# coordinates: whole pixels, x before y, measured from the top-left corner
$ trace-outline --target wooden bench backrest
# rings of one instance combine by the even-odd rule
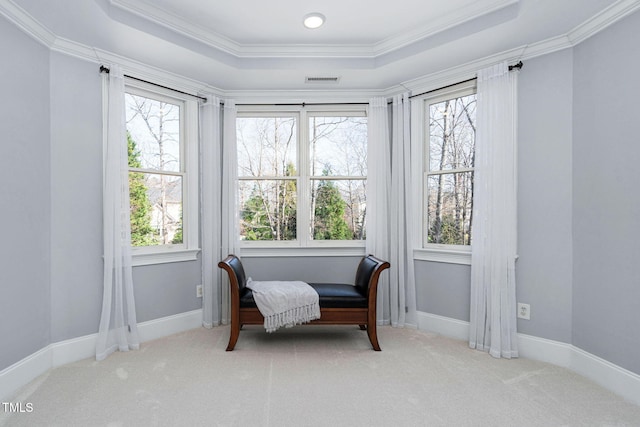
[[[361,291],[363,295],[367,295],[367,291],[372,283],[372,278],[376,282],[381,271],[389,267],[389,263],[379,259],[372,255],[368,255],[361,260],[357,268],[354,285]],[[229,274],[230,280],[238,283],[231,283],[237,286],[238,291],[242,291],[246,285],[246,275],[241,260],[236,256],[231,254],[223,260],[219,262],[218,266],[226,270]]]
[[[223,260],[219,262],[218,267],[225,269],[229,273],[229,277],[232,282],[236,279],[237,283],[231,283],[232,285],[236,285],[238,290],[241,291],[245,288],[246,284],[246,275],[241,261],[235,254],[231,254]]]

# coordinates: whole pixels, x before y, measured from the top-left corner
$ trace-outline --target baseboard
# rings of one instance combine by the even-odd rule
[[[416,312],[418,330],[428,331],[437,333],[441,335],[460,340],[468,341],[469,335],[469,322],[468,322],[424,312]]]
[[[51,346],[47,346],[10,366],[0,371],[0,402],[6,402],[18,389],[27,384],[51,368],[52,366]]]
[[[517,335],[519,356],[550,363],[573,370],[571,362],[573,352],[575,347],[569,344],[561,342],[519,333]]]
[[[549,363],[567,368],[587,378],[608,389],[635,404],[640,405],[640,375],[634,373],[585,351],[570,344],[523,334],[518,334],[518,348],[520,356]],[[418,329],[435,333],[452,338],[468,342],[469,322],[459,320],[422,312],[417,312]]]
[[[571,363],[571,369],[580,374],[592,380],[602,386],[624,397],[635,404],[640,405],[640,375],[625,369],[606,360],[585,351],[579,348],[573,347],[573,351]]]
[[[578,373],[636,404],[640,405],[640,376],[572,345],[560,342],[518,333],[519,356],[550,363],[570,369]],[[6,401],[20,388],[52,368],[95,356],[96,334],[85,336],[52,344],[25,358],[0,372],[0,401]],[[141,323],[138,326],[141,343],[202,326],[202,309]],[[417,311],[417,329],[437,333],[451,338],[468,341],[469,322]]]
[[[16,363],[0,371],[0,401],[6,401],[20,388],[50,369],[87,358],[95,357],[95,352],[97,340],[97,334],[88,335],[51,344]],[[197,328],[202,326],[202,309],[144,322],[138,324],[140,342],[149,341],[184,331]]]
[[[140,323],[138,326],[140,341],[144,342],[153,340],[184,331],[198,328],[203,326],[203,318],[202,309],[198,309],[193,311]]]

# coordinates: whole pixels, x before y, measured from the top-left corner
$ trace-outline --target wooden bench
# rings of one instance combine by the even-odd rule
[[[366,330],[373,349],[377,351],[381,350],[377,337],[376,322],[376,306],[378,281],[381,272],[390,267],[389,263],[379,259],[372,255],[368,255],[361,260],[358,266],[353,284],[337,283],[308,283],[318,292],[321,317],[308,324],[341,325],[358,325],[361,330]],[[241,260],[237,256],[230,254],[223,260],[219,262],[218,266],[227,272],[230,280],[231,318],[231,328],[229,342],[226,351],[232,351],[238,339],[240,330],[243,325],[264,325],[264,319],[257,307],[250,289],[246,287],[247,278]]]

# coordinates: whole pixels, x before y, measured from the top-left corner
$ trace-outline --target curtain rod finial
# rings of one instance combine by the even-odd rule
[[[514,65],[509,66],[509,71],[512,71],[514,69],[521,69],[523,67],[523,63],[524,62],[520,61]]]

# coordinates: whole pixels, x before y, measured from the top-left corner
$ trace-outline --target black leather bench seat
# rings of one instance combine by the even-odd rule
[[[376,307],[378,280],[382,271],[389,268],[390,264],[371,255],[362,258],[357,268],[354,283],[308,283],[318,292],[321,317],[310,322],[312,324],[337,325],[357,325],[362,330],[366,330],[372,347],[376,351],[380,351],[376,328]],[[242,325],[264,325],[264,318],[257,307],[252,291],[246,286],[248,277],[245,272],[240,258],[230,253],[225,259],[219,262],[218,266],[228,273],[230,289],[230,322],[231,326],[227,351],[232,351],[235,347]]]
[[[366,308],[368,303],[366,296],[361,293],[357,287],[349,284],[323,283],[308,283],[318,292],[319,298],[319,303],[321,308]],[[240,298],[240,307],[245,308],[257,308],[251,290],[245,287],[241,293]]]

